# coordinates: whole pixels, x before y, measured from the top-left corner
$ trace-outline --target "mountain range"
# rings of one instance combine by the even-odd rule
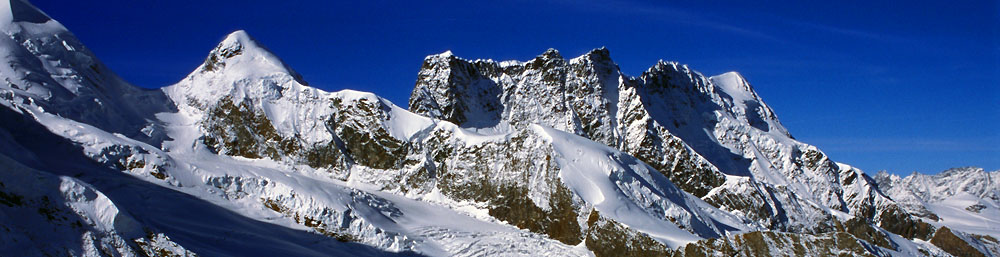
[[[528,61],[469,60],[448,52],[427,56],[421,67],[407,107],[401,107],[373,94],[348,90],[328,92],[316,88],[245,31],[234,31],[210,51],[203,64],[178,83],[158,89],[142,89],[120,78],[59,23],[24,0],[2,0],[0,4],[0,58],[6,63],[0,67],[0,182],[0,255],[143,256],[485,256],[1000,256],[1000,173],[971,167],[952,169],[936,175],[913,174],[904,178],[882,172],[873,177],[856,168],[831,160],[819,148],[796,140],[743,76],[733,72],[707,77],[681,63],[660,61],[637,77],[622,73],[605,47],[568,60],[553,48]]]

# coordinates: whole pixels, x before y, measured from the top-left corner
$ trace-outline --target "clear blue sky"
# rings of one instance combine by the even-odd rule
[[[680,61],[708,75],[734,70],[743,73],[797,139],[818,146],[835,160],[855,165],[871,173],[882,169],[903,174],[914,171],[933,173],[953,166],[979,166],[991,170],[1000,169],[1000,22],[998,1],[799,1],[756,3],[729,3],[717,1],[686,1],[682,3],[578,1],[398,1],[90,1],[34,0],[34,4],[67,26],[107,64],[130,82],[147,88],[173,84],[199,65],[212,47],[229,32],[243,28],[274,51],[314,86],[327,90],[352,89],[374,92],[404,107],[424,56],[450,50],[466,58],[479,58],[527,60],[549,48],[557,48],[568,58],[602,46],[610,48],[612,57],[628,75],[637,75],[660,59]]]

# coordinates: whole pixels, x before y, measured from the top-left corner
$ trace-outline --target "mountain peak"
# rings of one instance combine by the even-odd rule
[[[943,177],[941,178],[947,177],[968,178],[982,174],[986,174],[986,172],[983,168],[975,167],[958,167],[956,168],[952,168],[935,175],[937,177]]]
[[[259,76],[265,76],[276,73],[283,73],[291,75],[302,84],[306,85],[301,76],[287,65],[278,57],[243,30],[238,30],[229,34],[212,50],[199,70],[192,74],[211,72],[217,72],[224,69],[234,74],[241,74],[248,77]]]
[[[229,33],[209,54],[204,64],[180,82],[159,90],[138,90],[110,71],[66,29],[24,0],[0,0],[0,31],[10,37],[0,41],[0,59],[10,67],[0,69],[0,125],[1,213],[18,217],[0,219],[5,242],[29,247],[0,248],[0,255],[188,255],[278,255],[282,256],[375,255],[512,255],[522,253],[547,256],[732,255],[750,250],[759,255],[866,255],[993,254],[1000,228],[990,217],[1000,217],[1000,176],[973,167],[945,172],[946,177],[916,176],[889,184],[900,184],[892,199],[868,175],[848,165],[835,163],[818,148],[788,138],[773,114],[738,72],[708,78],[682,64],[661,61],[642,77],[627,77],[611,60],[608,49],[598,48],[570,60],[551,48],[529,61],[466,60],[447,52],[427,57],[418,74],[408,112],[373,94],[347,90],[332,93],[303,85],[297,74],[244,30]],[[795,251],[780,248],[795,242]]]
[[[208,103],[213,103],[229,95],[234,99],[251,98],[279,98],[284,89],[293,87],[308,86],[301,76],[287,65],[278,57],[243,30],[238,30],[227,35],[209,54],[202,65],[193,71],[183,80],[165,90],[180,95],[185,95],[201,102]]]
[[[735,71],[731,71],[711,77],[711,79],[726,89],[727,92],[753,92],[753,91],[746,79],[739,73]]]
[[[429,55],[425,57],[425,63],[429,62],[444,61],[445,61],[458,58],[459,57],[455,56],[451,50],[445,50],[447,51],[437,54]]]
[[[223,67],[225,67],[227,59],[232,59],[244,54],[244,51],[254,49],[258,52],[262,52],[266,55],[271,55],[268,50],[261,49],[254,39],[249,34],[243,30],[238,30],[231,33],[214,48],[206,60],[203,69],[206,71],[214,71]]]
[[[562,59],[562,57],[558,50],[557,50],[553,48],[550,48],[538,56],[547,59]]]
[[[718,77],[727,77],[741,80],[745,81],[745,77],[740,73],[736,71],[730,71],[715,76]]]
[[[12,0],[6,1],[0,0],[0,22],[5,24],[13,22],[45,23],[53,19],[34,6],[25,0]]]
[[[572,61],[582,61],[584,60],[589,61],[589,65],[602,67],[603,71],[608,74],[617,72],[617,64],[615,64],[610,55],[610,51],[606,47],[601,47],[592,50],[581,56],[576,58],[573,58]]]
[[[773,111],[760,97],[756,92],[753,87],[743,75],[735,71],[731,71],[714,76],[708,78],[716,88],[715,90],[719,91],[730,99],[732,105],[739,106],[744,111],[737,111],[733,113],[739,113],[753,126],[764,131],[777,130],[777,132],[785,135],[791,138],[791,134],[781,125]]]
[[[610,58],[610,52],[607,48],[602,46],[602,47],[594,49],[588,52],[585,56],[596,56],[601,57]]]
[[[258,44],[257,44],[255,39],[250,36],[245,30],[237,30],[227,35],[219,44],[219,48],[239,47],[246,46],[251,46],[259,48]]]

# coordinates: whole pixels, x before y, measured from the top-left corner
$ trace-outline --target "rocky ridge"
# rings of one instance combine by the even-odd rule
[[[352,91],[326,92],[309,86],[300,75],[242,30],[233,33],[212,50],[204,63],[179,83],[159,90],[141,90],[116,77],[62,26],[23,0],[4,1],[2,48],[9,66],[0,70],[7,83],[1,86],[0,164],[8,171],[0,180],[0,226],[9,231],[0,252],[18,255],[297,255],[565,255],[696,256],[838,254],[861,256],[997,254],[991,230],[972,230],[922,216],[903,199],[905,188],[916,181],[882,176],[874,180],[857,169],[831,161],[817,148],[794,140],[743,77],[734,72],[708,78],[682,64],[661,61],[638,77],[622,75],[604,48],[568,60],[552,49],[529,61],[465,60],[448,52],[427,57],[419,74],[407,111],[373,94]],[[968,185],[954,195],[989,199],[989,186],[960,182],[943,183]],[[51,233],[19,225],[21,221],[52,229],[67,240],[44,240]],[[937,206],[925,207],[949,220]],[[988,206],[967,211],[996,211]]]
[[[839,166],[814,147],[794,140],[744,78],[737,73],[706,77],[680,64],[661,61],[638,77],[629,77],[621,73],[609,57],[609,50],[601,48],[574,59],[565,60],[553,49],[528,62],[496,62],[488,60],[465,60],[448,53],[428,57],[421,70],[410,103],[412,111],[438,119],[452,121],[464,127],[485,131],[515,130],[529,123],[541,124],[589,138],[630,154],[651,165],[681,188],[715,206],[742,216],[748,225],[789,232],[831,232],[833,216],[839,213],[862,216],[877,224],[882,213],[899,208],[878,191],[871,179],[860,170]],[[493,117],[491,121],[473,120],[467,117]],[[814,222],[817,218],[828,222]]]

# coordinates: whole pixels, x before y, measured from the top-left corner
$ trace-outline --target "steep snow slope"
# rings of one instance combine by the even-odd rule
[[[572,134],[536,125],[532,128],[544,136],[544,140],[551,141],[556,152],[562,157],[558,162],[562,169],[560,176],[570,188],[586,201],[595,205],[595,209],[624,224],[665,242],[671,246],[678,246],[701,239],[657,218],[648,214],[668,216],[683,215],[711,216],[705,210],[721,212],[672,186],[650,168],[632,157],[623,154],[611,148]],[[717,224],[694,223],[695,226],[706,226],[694,230],[719,230],[709,227]],[[640,204],[656,206],[655,212],[642,211]],[[728,226],[740,226],[737,220],[728,220]],[[643,202],[641,198],[653,198]]]
[[[199,69],[177,85],[163,89],[165,97],[143,99],[142,106],[169,106],[155,116],[138,107],[140,101],[128,98],[133,92],[150,93],[135,89],[126,83],[81,83],[104,75],[81,73],[80,80],[46,82],[15,74],[8,77],[47,89],[69,88],[71,93],[59,98],[12,86],[3,104],[10,110],[8,121],[22,117],[19,123],[7,123],[5,144],[19,150],[6,153],[17,158],[10,163],[75,157],[83,169],[75,175],[99,183],[96,190],[117,185],[148,185],[151,191],[121,190],[108,199],[138,215],[139,221],[152,238],[169,238],[193,252],[205,254],[233,254],[243,252],[270,252],[259,246],[286,245],[284,254],[307,255],[345,251],[374,251],[342,241],[358,242],[391,252],[410,251],[435,255],[525,254],[584,255],[580,250],[528,231],[553,234],[525,222],[527,217],[493,217],[501,214],[482,215],[478,204],[493,201],[486,209],[523,208],[519,202],[497,202],[493,199],[456,199],[438,189],[400,187],[408,171],[394,155],[420,156],[438,147],[418,146],[432,135],[451,134],[447,143],[476,147],[505,147],[514,135],[486,136],[414,115],[370,94],[348,91],[329,93],[306,87],[299,76],[243,32],[235,32],[222,42]],[[674,203],[654,199],[653,208],[681,208],[669,214],[636,210],[638,215],[654,217],[663,226],[681,231],[668,217],[698,233],[717,236],[723,231],[704,210],[712,207],[693,206],[685,194],[660,180],[656,190],[670,193]],[[98,112],[84,116],[64,115],[50,110],[90,99],[117,104],[116,112]],[[128,229],[105,232],[122,235],[108,239],[116,252],[127,255],[145,250],[138,233]],[[46,55],[72,73],[80,62],[97,62],[94,57],[78,45],[79,55],[67,55],[52,48]],[[49,156],[40,150],[52,144],[26,142],[31,133],[39,133],[67,145],[66,156]],[[213,208],[199,208],[202,224],[191,214],[181,215],[174,212],[148,213],[163,208],[186,210],[185,205],[198,206],[190,201],[212,204]],[[523,157],[553,151],[532,132],[520,132],[536,150]],[[673,246],[699,238],[686,232],[678,232],[679,239],[661,232],[656,238]],[[387,192],[420,191],[409,196],[461,210],[456,211],[377,191],[395,186]],[[574,240],[581,241],[583,236],[578,220],[586,220],[589,211],[556,222],[576,223]],[[536,194],[561,187],[557,177],[547,177],[547,182],[538,181]],[[61,29],[31,32],[42,38],[59,35],[74,43],[67,31]],[[152,131],[164,134],[163,140],[134,140],[131,135]],[[249,225],[231,230],[217,225],[249,222],[275,225]],[[317,243],[315,237],[297,231],[309,231],[335,239]],[[44,65],[27,66],[37,73],[60,69]],[[547,195],[532,195],[543,214]],[[141,116],[143,127],[118,125],[132,123],[132,116]],[[576,200],[571,207],[575,210],[589,210],[585,202]],[[280,235],[249,240],[241,236],[222,236],[234,233],[250,236]],[[444,168],[443,163],[420,163],[420,168]],[[455,158],[468,158],[477,151],[455,153]],[[35,166],[44,170],[59,169],[41,163]],[[94,89],[108,86],[120,87],[107,92]],[[206,238],[217,238],[212,245],[204,244]],[[529,177],[528,170],[513,170]],[[379,147],[391,154],[380,156]],[[462,167],[450,167],[458,175]],[[161,219],[167,213],[178,218]],[[123,173],[108,173],[105,169],[118,170]],[[644,188],[648,182],[630,187]],[[35,131],[23,131],[22,127],[31,127]],[[174,202],[178,205],[149,202]],[[511,249],[510,244],[525,246]],[[727,217],[720,210],[717,217]]]
[[[756,94],[743,77],[736,73],[705,77],[683,65],[661,61],[638,77],[626,77],[610,59],[608,50],[602,48],[566,61],[553,49],[528,62],[480,60],[469,61],[447,53],[427,57],[410,100],[410,110],[435,118],[456,122],[461,126],[486,131],[509,131],[537,123],[586,137],[631,154],[663,173],[681,188],[716,206],[744,217],[748,225],[794,232],[813,232],[830,231],[835,218],[856,215],[863,210],[882,211],[893,207],[874,207],[873,203],[891,205],[870,183],[854,185],[870,199],[854,199],[845,195],[841,175],[862,177],[863,182],[870,180],[860,171],[842,170],[815,147],[795,141],[777,119],[774,113]],[[878,223],[878,213],[870,213],[863,216]]]
[[[96,255],[102,252],[117,252],[125,255],[148,254],[158,249],[177,254],[188,254],[185,249],[165,235],[155,233],[145,228],[129,214],[121,210],[116,204],[100,191],[92,186],[75,178],[64,176],[57,176],[47,172],[35,170],[5,156],[0,155],[0,169],[5,170],[0,175],[0,183],[3,183],[3,190],[0,194],[0,203],[5,205],[4,212],[0,213],[1,226],[5,232],[0,237],[4,244],[0,248],[0,252],[9,253],[63,255]],[[131,248],[130,244],[138,245],[138,248]]]
[[[292,70],[241,31],[229,35],[211,54],[204,65],[176,85],[163,89],[178,106],[180,113],[159,115],[167,122],[171,137],[176,139],[165,144],[172,154],[205,155],[209,152],[248,158],[266,158],[303,173],[343,180],[363,187],[367,185],[387,191],[446,204],[455,209],[475,205],[488,209],[487,221],[499,220],[533,232],[547,234],[565,243],[580,242],[586,229],[579,220],[586,220],[593,200],[579,198],[569,193],[562,203],[550,198],[564,187],[559,175],[560,166],[522,166],[520,157],[526,160],[545,156],[552,163],[567,163],[535,132],[529,130],[493,131],[492,135],[460,128],[446,121],[437,121],[415,115],[371,94],[349,91],[330,93],[304,86]],[[644,217],[649,220],[631,226],[638,227],[662,226],[655,238],[674,247],[704,237],[714,237],[744,228],[735,218],[684,193],[632,159],[617,160],[611,162],[632,162],[642,169],[643,178],[634,181],[635,185],[616,185],[619,191],[630,193],[626,201],[634,201],[631,215],[624,210],[604,212],[617,222],[616,215]],[[569,211],[569,216],[536,221],[517,213],[527,212],[531,215],[557,215],[557,211]],[[459,192],[452,189],[471,183],[487,183],[474,192]],[[520,198],[528,202],[503,202],[493,197]],[[630,164],[623,163],[592,172],[607,172]],[[510,160],[509,153],[492,149],[505,149],[523,154]],[[511,180],[518,177],[531,177],[526,185]],[[580,189],[577,194],[592,193]],[[602,177],[606,184],[614,181]],[[492,168],[491,175],[482,174]]]
[[[58,23],[23,0],[1,1],[2,54],[10,66],[0,71],[7,84],[0,87],[0,169],[0,228],[17,232],[2,235],[2,255],[254,255],[309,256],[334,255],[404,255],[471,256],[496,255],[597,256],[730,255],[749,249],[758,254],[940,255],[995,251],[989,243],[936,248],[948,241],[989,240],[961,230],[932,233],[935,227],[909,217],[860,170],[831,162],[817,148],[795,141],[741,75],[730,73],[707,78],[678,63],[660,62],[638,78],[622,75],[604,48],[567,61],[553,49],[528,62],[468,61],[447,53],[428,57],[420,71],[408,111],[377,96],[355,91],[326,92],[307,86],[302,77],[245,32],[235,31],[212,50],[203,64],[177,84],[155,91],[138,89],[119,79]],[[808,242],[804,251],[782,249],[789,242]]]
[[[433,255],[474,255],[494,253],[549,253],[553,255],[586,255],[579,250],[513,227],[478,220],[448,209],[358,188],[311,174],[295,175],[296,168],[271,162],[211,155],[187,145],[176,145],[189,131],[177,127],[186,118],[163,93],[143,91],[121,82],[54,20],[31,18],[41,25],[16,18],[5,25],[7,58],[13,68],[4,70],[4,78],[10,83],[4,88],[2,141],[3,165],[4,227],[15,231],[1,248],[5,255],[90,255],[112,253],[128,256],[169,252],[181,254],[192,252],[205,255],[258,255],[310,256],[337,255],[383,255],[410,249]],[[161,149],[149,134],[167,132],[161,124],[169,124],[170,136]],[[69,239],[52,241],[43,228],[50,228]],[[14,0],[12,4],[29,9],[31,15],[44,15],[23,1]],[[415,132],[389,121],[399,137]],[[33,176],[45,179],[35,188],[21,182]],[[359,98],[368,97],[346,91],[343,95]],[[535,246],[516,249],[508,248],[510,244]],[[36,216],[29,215],[36,207],[45,211]],[[172,108],[145,109],[141,106],[168,106]],[[137,95],[150,95],[159,97],[132,98]]]
[[[514,131],[536,124],[579,135],[626,152],[649,164],[684,190],[690,192],[716,207],[741,217],[745,227],[812,233],[840,231],[843,224],[855,224],[858,230],[875,225],[880,227],[864,229],[885,240],[893,238],[890,232],[903,234],[907,238],[929,238],[934,228],[911,217],[879,191],[872,179],[859,170],[834,163],[815,147],[795,141],[741,75],[728,73],[713,77],[705,77],[683,65],[661,61],[638,77],[629,77],[621,73],[610,58],[609,51],[602,48],[566,61],[556,50],[549,50],[530,61],[465,60],[449,52],[426,57],[410,100],[410,110],[433,118],[455,122],[464,128],[491,133]],[[880,245],[894,250],[913,242],[884,242]]]
[[[0,26],[5,34],[0,38],[5,65],[0,72],[6,84],[0,86],[3,122],[0,131],[3,174],[0,183],[3,192],[2,225],[7,232],[1,246],[5,255],[19,256],[50,255],[89,255],[111,254],[129,256],[171,253],[185,255],[187,247],[206,255],[225,254],[323,255],[334,253],[380,253],[370,246],[323,241],[324,237],[251,219],[201,199],[162,187],[177,180],[166,176],[168,167],[178,164],[156,148],[145,143],[164,139],[152,113],[171,110],[168,99],[159,91],[142,90],[127,84],[107,69],[62,26],[25,1],[2,1],[0,8]],[[121,171],[148,178],[163,177],[168,183],[150,182],[137,179]]]
[[[144,90],[130,85],[112,72],[98,60],[68,31],[56,21],[50,18],[30,4],[21,0],[2,1],[0,8],[0,29],[6,35],[0,38],[0,57],[5,64],[0,69],[0,74],[5,80],[0,85],[0,97],[9,102],[38,106],[53,114],[84,122],[113,133],[121,133],[138,140],[149,142],[162,140],[162,135],[151,117],[153,113],[170,110],[163,93],[156,90]]]
[[[908,211],[917,214],[927,222],[936,226],[949,228],[951,232],[972,246],[986,252],[990,252],[995,256],[1000,256],[1000,222],[1000,175],[1000,171],[985,172],[982,168],[966,167],[950,169],[934,175],[928,175],[916,173],[903,177],[882,172],[877,175],[876,179],[884,192]]]
[[[250,218],[229,209],[223,200],[193,197],[194,189],[184,193],[169,189],[168,183],[160,182],[147,174],[132,175],[94,161],[102,158],[87,155],[86,146],[56,134],[62,131],[50,126],[66,122],[65,128],[95,129],[89,126],[41,113],[55,119],[46,120],[44,125],[30,115],[22,115],[4,107],[0,112],[4,121],[0,126],[3,147],[0,153],[6,156],[17,156],[18,159],[2,159],[5,175],[2,179],[5,205],[0,207],[7,218],[2,223],[5,228],[22,231],[26,238],[15,238],[3,247],[5,255],[28,256],[48,254],[59,255],[93,255],[114,253],[126,256],[170,252],[183,255],[187,249],[206,255],[240,255],[257,254],[322,256],[332,253],[377,253],[381,251],[366,245],[338,243],[301,230],[275,225]],[[106,137],[90,135],[90,139],[108,140]],[[41,179],[35,182],[29,181],[33,176]],[[49,240],[57,236],[68,240]]]
[[[927,204],[948,204],[972,213],[980,213],[991,210],[996,211],[1000,203],[1000,180],[1000,171],[987,172],[980,168],[967,167],[950,169],[934,175],[928,175],[915,173],[905,177],[901,177],[884,172],[880,172],[876,177],[884,192],[910,211],[917,213],[927,210],[918,209]]]

